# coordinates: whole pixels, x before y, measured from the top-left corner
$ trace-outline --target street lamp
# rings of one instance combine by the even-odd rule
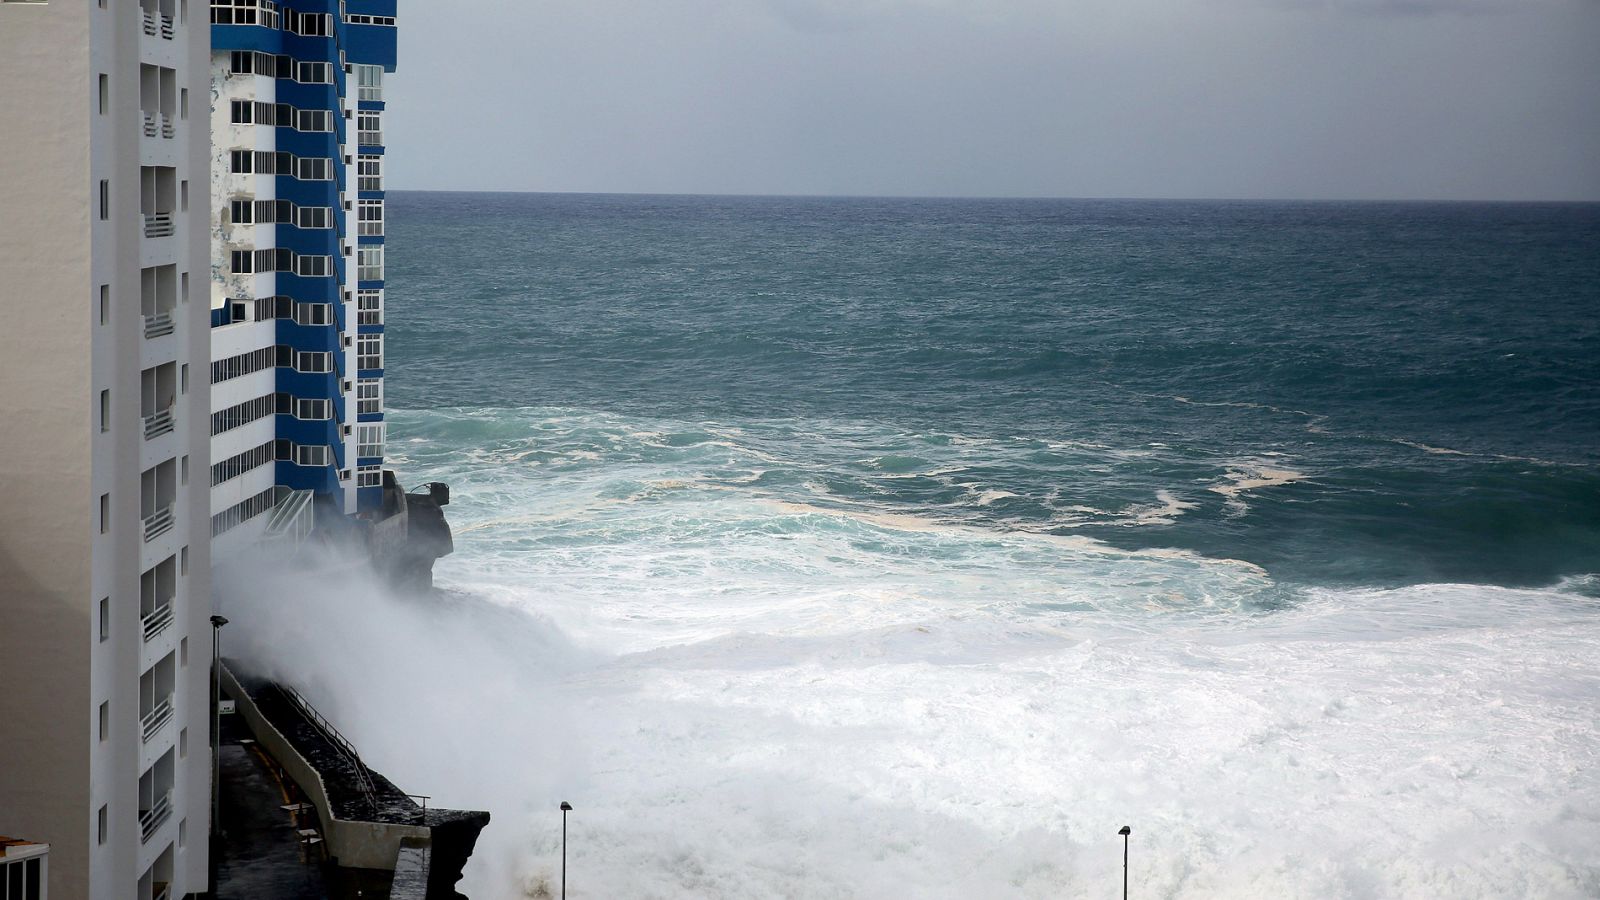
[[[569,802],[564,801],[559,805],[563,815],[562,848],[561,891],[562,900],[566,899],[566,871],[567,853],[566,849],[567,835],[567,813],[573,809]]]
[[[1117,833],[1124,837],[1125,846],[1124,849],[1124,900],[1127,900],[1128,894],[1128,849],[1129,837],[1131,833],[1131,828],[1125,825]]]
[[[220,831],[218,814],[219,804],[220,759],[220,629],[230,621],[219,615],[214,615],[209,618],[213,629],[213,682],[212,700],[213,722],[212,736],[213,763],[211,829],[214,838]]]

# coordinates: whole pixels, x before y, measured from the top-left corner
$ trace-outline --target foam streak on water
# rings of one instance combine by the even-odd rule
[[[396,702],[395,715],[454,735],[439,749],[390,740],[382,720],[361,716],[330,674],[315,689],[349,717],[376,767],[460,806],[483,805],[496,815],[464,888],[474,897],[540,896],[556,876],[559,800],[573,801],[573,897],[1104,897],[1120,880],[1120,824],[1134,825],[1133,893],[1147,897],[1588,897],[1600,889],[1600,606],[1580,580],[1544,590],[1444,584],[1340,590],[1279,584],[1257,565],[1174,550],[1124,550],[1062,530],[1009,528],[991,514],[1023,485],[1002,482],[928,493],[925,504],[874,504],[870,485],[999,470],[1016,446],[925,437],[837,421],[744,422],[739,428],[553,409],[402,412],[394,427],[407,471],[452,482],[459,552],[439,565],[438,581],[456,599],[439,626],[436,611],[374,598],[385,619],[416,620],[407,642],[464,684],[470,712],[419,687]],[[1302,472],[1221,459],[1214,474],[1174,488],[1168,509],[1224,487],[1230,501],[1282,489]],[[1122,465],[1115,449],[1074,448],[1105,466]],[[804,455],[782,449],[797,431],[813,436]],[[372,659],[378,671],[411,664]]]

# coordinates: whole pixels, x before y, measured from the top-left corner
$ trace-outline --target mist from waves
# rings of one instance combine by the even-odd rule
[[[437,566],[438,598],[397,599],[363,579],[303,579],[230,601],[229,651],[289,677],[350,736],[375,768],[436,804],[493,812],[461,889],[477,900],[549,896],[559,872],[560,800],[572,801],[569,892],[575,897],[1050,897],[1104,895],[1120,881],[1121,824],[1133,825],[1132,891],[1147,897],[1587,897],[1600,892],[1600,592],[1592,575],[1529,590],[1462,584],[1340,589],[1282,582],[1254,564],[1171,549],[1124,549],[1058,528],[998,520],[1009,504],[1030,501],[1026,483],[963,484],[963,455],[1003,453],[952,437],[907,454],[899,437],[855,434],[849,423],[809,423],[813,462],[846,444],[863,477],[843,477],[837,464],[801,465],[747,422],[745,430],[563,410],[441,410],[395,414],[390,455],[410,479],[450,481],[458,551]],[[1257,504],[1317,473],[1263,460],[1217,466],[1208,477],[1134,504],[1061,502],[1060,518],[1116,519],[1136,530],[1195,513],[1186,504]],[[1103,474],[1115,475],[1117,450],[1059,448],[1099,456]],[[893,484],[923,499],[895,504],[875,490]]]

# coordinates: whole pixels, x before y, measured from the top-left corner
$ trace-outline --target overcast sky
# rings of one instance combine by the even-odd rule
[[[388,133],[390,188],[539,191],[1105,197],[1600,199],[1600,0],[447,0],[401,0],[400,71],[389,81]]]

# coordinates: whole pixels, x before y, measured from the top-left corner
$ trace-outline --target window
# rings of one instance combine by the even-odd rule
[[[311,421],[325,421],[332,418],[332,404],[330,400],[318,398],[295,398],[295,417],[302,420]]]
[[[357,415],[378,414],[382,413],[383,398],[382,383],[381,379],[364,379],[357,380]]]
[[[382,470],[381,465],[366,465],[357,467],[357,487],[380,487],[382,483]]]
[[[211,414],[211,434],[216,435],[258,420],[274,413],[276,408],[276,394],[268,394],[235,405],[224,410]]]
[[[109,76],[106,74],[99,74],[98,78],[99,94],[99,114],[104,115],[108,112],[109,106]]]
[[[273,508],[277,487],[270,487],[262,492],[239,503],[222,512],[212,516],[212,536],[215,537],[272,508]]]
[[[333,162],[330,158],[318,157],[303,157],[296,160],[296,177],[302,180],[333,180]]]
[[[383,325],[383,294],[381,290],[363,289],[358,291],[358,325]]]
[[[328,36],[332,35],[331,16],[327,14],[317,13],[296,13],[291,11],[285,13],[284,27],[294,33],[304,36]]]
[[[298,256],[295,260],[295,274],[305,277],[327,277],[334,274],[332,256]]]
[[[315,84],[333,84],[333,76],[331,64],[326,62],[298,62],[296,66],[294,80],[302,83]]]
[[[358,235],[363,236],[384,236],[384,200],[378,199],[360,199],[358,205]]]
[[[296,110],[295,128],[304,132],[330,132],[334,130],[333,115],[330,110],[321,110],[317,109],[307,110]]]
[[[279,27],[278,5],[272,0],[211,0],[211,23],[221,25],[258,25],[275,29]]]
[[[368,335],[358,335],[357,341],[358,351],[358,370],[378,370],[383,368],[382,344],[383,336],[379,334],[370,334]]]
[[[363,458],[381,457],[384,453],[386,427],[382,422],[373,424],[361,424],[357,426],[358,446],[357,456]]]
[[[268,441],[261,445],[243,452],[211,466],[211,486],[216,486],[269,463],[274,460],[274,441]]]
[[[365,102],[382,102],[383,98],[382,87],[383,67],[374,65],[356,65],[355,70],[358,86],[358,100]]]
[[[99,601],[99,638],[102,643],[109,639],[111,630],[110,613],[110,600],[107,596]]]
[[[230,123],[235,124],[252,124],[254,120],[254,109],[255,105],[252,101],[235,99],[230,102]]]
[[[99,809],[97,815],[97,842],[100,846],[106,844],[108,837],[108,806],[102,805]]]
[[[104,494],[100,495],[99,508],[100,515],[99,528],[101,534],[106,534],[109,530],[110,509],[109,502],[109,494]]]
[[[99,741],[103,743],[108,740],[110,728],[109,715],[109,702],[105,701],[100,704],[98,710],[98,735]]]
[[[230,271],[236,275],[251,274],[255,273],[254,254],[249,250],[233,250],[230,255]]]
[[[332,323],[332,305],[325,303],[299,303],[295,305],[294,320],[297,324],[306,325],[327,325]]]
[[[363,246],[358,248],[358,281],[380,281],[384,279],[384,248],[380,246]]]
[[[188,119],[188,90],[185,88],[180,90],[180,119]]]
[[[100,432],[105,433],[110,431],[110,416],[111,418],[109,389],[100,391]]]
[[[305,373],[327,373],[333,371],[333,355],[329,352],[300,351],[295,353],[295,370]],[[328,418],[320,415],[308,418]]]
[[[99,321],[101,325],[107,324],[109,317],[109,285],[103,284],[99,286]]]
[[[382,157],[377,155],[364,155],[358,156],[358,190],[364,192],[375,192],[383,190],[382,173]]]
[[[345,21],[351,24],[365,25],[396,26],[396,17],[388,16],[357,14],[345,15]]]
[[[295,212],[295,223],[299,228],[308,229],[325,229],[333,227],[333,210],[329,207],[296,207]]]
[[[381,113],[374,110],[362,110],[357,113],[358,133],[358,144],[363,145],[382,146],[381,119]]]
[[[109,186],[109,180],[99,180],[99,218],[103,221],[109,220],[109,207],[110,203]]]
[[[331,465],[331,455],[330,448],[325,445],[296,445],[294,452],[294,463],[301,466],[319,468]]]
[[[212,362],[212,383],[218,383],[268,368],[276,365],[277,347],[264,347],[228,358]]]

